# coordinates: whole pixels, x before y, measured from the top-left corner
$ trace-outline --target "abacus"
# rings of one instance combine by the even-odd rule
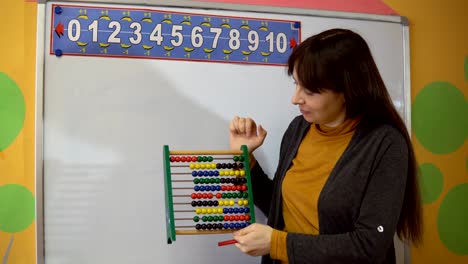
[[[255,222],[254,208],[250,172],[248,148],[244,144],[239,151],[231,150],[222,150],[204,151],[200,150],[192,151],[171,151],[166,144],[163,148],[163,155],[165,171],[165,191],[166,213],[167,244],[176,241],[176,235],[195,235],[228,233],[245,227]]]

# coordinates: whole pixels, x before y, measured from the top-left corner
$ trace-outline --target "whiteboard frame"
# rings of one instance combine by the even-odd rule
[[[397,16],[370,14],[337,11],[291,8],[282,7],[239,4],[212,2],[202,2],[187,0],[140,0],[136,1],[128,0],[81,0],[80,3],[84,4],[88,3],[111,4],[122,4],[155,7],[160,6],[164,7],[238,11],[244,11],[258,13],[265,13],[299,15],[319,17],[340,18],[359,20],[388,22],[402,25],[403,35],[404,84],[405,112],[404,121],[411,136],[411,91],[410,58],[410,45],[409,22],[407,18],[403,16]],[[45,264],[45,245],[44,214],[44,174],[43,167],[44,163],[43,154],[43,136],[44,82],[45,58],[45,42],[49,38],[45,34],[46,16],[46,3],[52,0],[37,0],[36,51],[35,123],[35,180],[36,202],[36,264]],[[403,243],[403,263],[407,264],[411,263],[411,249],[409,244]],[[59,2],[78,2],[70,0],[62,0]]]

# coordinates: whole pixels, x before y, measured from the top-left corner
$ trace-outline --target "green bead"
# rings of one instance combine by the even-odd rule
[[[202,156],[197,156],[197,161],[200,162],[202,161]]]
[[[211,178],[210,181],[210,183],[216,183],[216,179],[215,178]]]
[[[203,216],[202,219],[203,222],[206,222],[208,218],[207,216]]]
[[[218,178],[213,178],[215,179],[215,183],[218,183],[216,184],[220,183],[220,179]]]
[[[226,198],[226,193],[222,193],[222,198]]]
[[[196,178],[193,180],[194,184],[198,184],[199,183],[199,179],[197,178]]]
[[[211,222],[213,221],[213,217],[212,216],[208,216],[208,221]]]
[[[204,156],[203,155],[202,161],[204,162],[208,161],[208,157]]]
[[[200,220],[198,216],[194,216],[193,219],[194,222],[199,222],[199,220]]]
[[[248,197],[248,193],[246,192],[243,193],[243,198],[247,198]]]
[[[239,161],[239,157],[238,156],[234,156],[233,159],[235,162]]]
[[[232,198],[232,193],[227,193],[227,198]]]
[[[208,161],[211,162],[213,161],[213,157],[212,156],[208,156]]]
[[[239,156],[239,161],[242,162],[245,160],[244,157],[245,156]]]

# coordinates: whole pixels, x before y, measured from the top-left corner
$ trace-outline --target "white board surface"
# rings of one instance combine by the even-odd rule
[[[259,263],[259,259],[242,255],[234,246],[216,247],[218,241],[230,239],[231,235],[179,236],[174,244],[166,245],[166,239],[162,145],[169,145],[171,149],[228,149],[228,124],[234,115],[253,117],[269,131],[263,147],[254,154],[267,172],[273,176],[277,163],[281,137],[291,119],[300,113],[290,102],[294,87],[284,67],[179,61],[64,56],[60,58],[48,54],[49,46],[51,9],[52,1],[46,5],[44,85],[43,97],[44,222],[45,264],[78,264],[111,263],[115,264],[184,263]],[[405,62],[403,25],[396,23],[299,15],[287,15],[239,11],[228,11],[142,6],[159,10],[274,19],[300,20],[302,24],[302,39],[330,28],[341,27],[356,31],[367,40],[394,102],[402,116],[407,116],[408,107],[405,103]],[[266,219],[257,212],[258,223]],[[118,7],[139,8],[137,5]]]

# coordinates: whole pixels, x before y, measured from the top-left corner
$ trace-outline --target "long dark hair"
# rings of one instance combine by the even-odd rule
[[[361,36],[351,30],[341,29],[331,29],[308,38],[294,49],[288,61],[288,74],[292,75],[295,69],[298,81],[304,88],[316,93],[328,90],[344,94],[347,119],[361,117],[365,120],[378,123],[386,123],[396,127],[405,138],[408,146],[409,159],[408,164],[408,172],[402,210],[397,225],[397,234],[400,239],[410,241],[417,246],[422,240],[422,214],[420,194],[417,173],[417,165],[414,152],[409,134],[404,123],[394,106],[366,42]]]

